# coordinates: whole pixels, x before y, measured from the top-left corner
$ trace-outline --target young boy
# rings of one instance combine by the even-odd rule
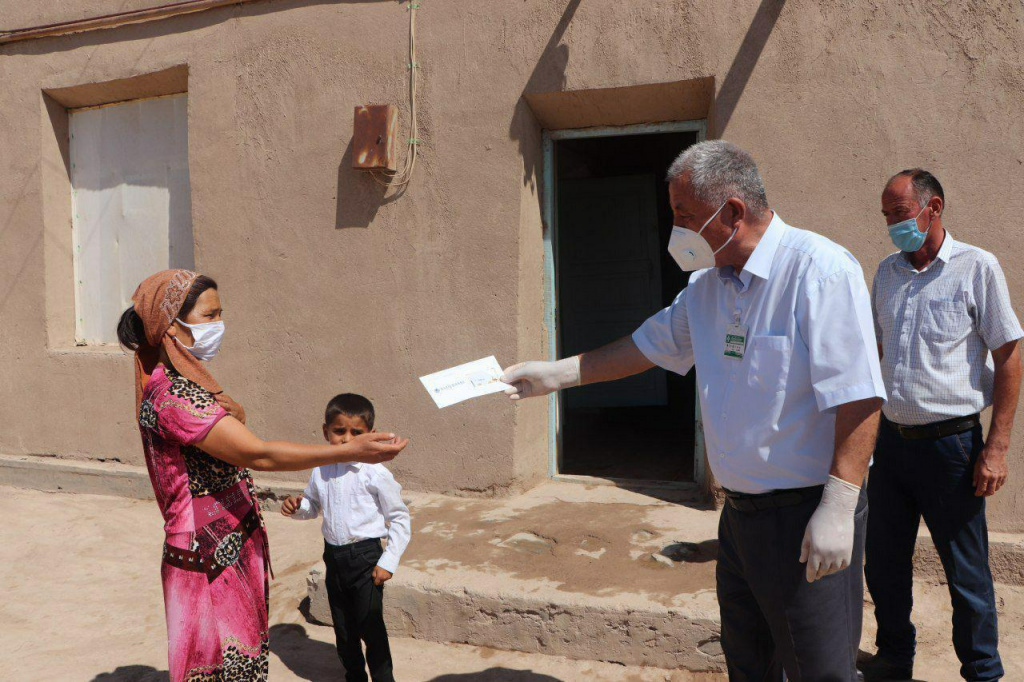
[[[325,540],[326,582],[339,658],[346,669],[346,682],[367,682],[367,661],[373,682],[394,682],[393,667],[382,607],[383,583],[391,578],[410,539],[410,515],[401,497],[401,487],[382,464],[343,463],[315,468],[303,495],[286,498],[280,511],[293,519],[311,519],[323,512],[322,530]],[[333,398],[327,406],[323,428],[325,438],[332,444],[342,444],[357,436],[374,430],[375,413],[372,402],[357,394],[342,394]],[[380,539],[387,534],[386,549],[382,550]],[[366,659],[362,651],[361,640],[366,642]]]

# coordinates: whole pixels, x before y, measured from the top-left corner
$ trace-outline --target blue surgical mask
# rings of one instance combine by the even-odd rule
[[[895,246],[904,252],[917,252],[923,245],[931,226],[931,221],[929,221],[928,231],[922,232],[918,228],[917,218],[926,210],[926,206],[914,217],[892,225],[888,228],[891,239]]]

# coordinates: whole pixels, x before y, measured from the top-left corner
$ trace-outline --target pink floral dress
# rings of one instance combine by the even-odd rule
[[[160,366],[153,373],[145,389],[138,417],[151,481],[165,522],[166,541],[161,569],[168,636],[170,679],[174,681],[247,681],[268,679],[268,560],[266,534],[258,509],[249,472],[208,455],[196,446],[226,413],[209,392],[177,373],[173,368]]]

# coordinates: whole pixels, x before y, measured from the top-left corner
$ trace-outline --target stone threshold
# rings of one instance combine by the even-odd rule
[[[400,579],[386,586],[385,617],[390,635],[439,642],[458,643],[531,653],[564,656],[568,658],[702,672],[724,672],[718,606],[713,589],[681,596],[677,605],[665,606],[635,594],[600,597],[560,592],[543,585],[501,574],[465,569],[425,570],[402,566]],[[310,620],[330,626],[331,617],[324,580],[323,564],[311,570],[307,578]]]

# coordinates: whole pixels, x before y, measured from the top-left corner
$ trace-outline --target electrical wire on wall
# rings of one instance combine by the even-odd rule
[[[257,0],[183,0],[183,1],[131,10],[125,10],[83,19],[78,19],[11,30],[0,29],[0,45],[7,43],[44,37],[66,35],[94,30],[147,22],[234,5],[242,5]]]
[[[371,171],[371,176],[380,184],[391,187],[403,187],[409,183],[413,175],[417,158],[417,149],[420,142],[418,137],[417,100],[417,73],[419,66],[417,62],[416,47],[416,14],[420,4],[415,0],[411,0],[406,6],[409,13],[409,46],[408,53],[410,125],[407,152],[404,164],[396,171],[383,170]]]

